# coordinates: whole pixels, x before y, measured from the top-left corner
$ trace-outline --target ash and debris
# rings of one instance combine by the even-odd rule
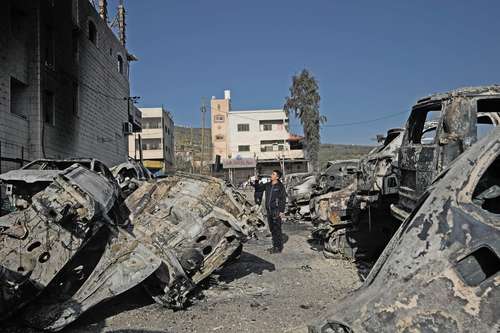
[[[306,243],[312,228],[306,224],[284,223],[284,231],[287,240],[284,252],[278,255],[270,254],[265,250],[271,246],[271,239],[266,236],[267,232],[259,232],[256,239],[248,240],[239,258],[221,268],[205,281],[191,303],[186,309],[177,311],[165,308],[153,302],[149,296],[140,288],[136,288],[111,302],[100,305],[83,316],[79,320],[63,331],[80,333],[95,332],[228,332],[306,332],[306,325],[326,310],[330,305],[361,285],[362,279],[354,263],[343,260],[326,260]],[[2,328],[7,332],[38,332],[17,326],[12,322]]]

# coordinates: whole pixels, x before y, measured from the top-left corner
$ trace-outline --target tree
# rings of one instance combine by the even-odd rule
[[[320,115],[319,107],[320,99],[318,83],[312,75],[307,69],[303,69],[299,75],[294,75],[292,79],[292,85],[289,89],[290,91],[290,96],[286,98],[284,109],[288,117],[292,113],[299,118],[303,128],[305,139],[305,148],[308,156],[311,162],[313,171],[318,173],[319,167],[320,129],[320,124],[327,122],[326,117]]]

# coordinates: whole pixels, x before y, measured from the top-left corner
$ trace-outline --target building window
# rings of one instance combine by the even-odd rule
[[[27,91],[27,86],[22,83],[11,77],[10,84],[10,112],[20,116],[26,118],[25,101],[28,100]]]
[[[142,121],[142,128],[145,129],[161,129],[162,127],[162,119],[159,117],[154,117],[152,118],[143,118]]]
[[[249,152],[250,150],[250,146],[248,145],[239,145],[238,148],[238,152]]]
[[[215,115],[214,118],[214,122],[224,122],[225,120],[225,119],[224,115]]]
[[[55,111],[54,94],[53,92],[46,90],[45,90],[43,94],[43,114],[44,122],[47,124],[51,125],[55,125]]]
[[[272,131],[273,129],[278,130],[283,130],[284,128],[284,121],[281,119],[276,119],[272,120],[263,120],[259,121],[260,129],[262,131]]]
[[[161,141],[161,139],[142,139],[142,149],[145,150],[161,150],[162,146]]]
[[[55,62],[55,54],[54,49],[55,47],[54,30],[51,26],[46,26],[45,29],[46,40],[45,41],[44,56],[44,63],[46,66],[53,67]]]
[[[123,74],[123,65],[124,67],[123,61],[123,57],[122,59],[121,55],[118,55],[117,60],[118,70],[120,74]]]
[[[284,140],[264,140],[260,142],[261,146],[261,152],[277,151],[281,151],[285,150]]]
[[[97,45],[97,29],[95,24],[91,21],[89,21],[88,24],[88,37],[91,42],[96,45]]]
[[[216,135],[215,138],[216,141],[220,141],[224,140],[224,136],[222,135]]]
[[[238,124],[237,127],[237,131],[240,132],[248,132],[249,130],[249,124]]]
[[[220,104],[217,104],[217,110],[220,111],[221,107],[220,108]]]
[[[73,82],[72,89],[72,110],[74,115],[78,116],[79,110],[79,91],[78,84],[75,82]]]

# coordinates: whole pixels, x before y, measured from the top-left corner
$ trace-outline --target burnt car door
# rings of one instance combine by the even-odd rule
[[[408,121],[407,128],[399,154],[398,160],[400,172],[400,202],[406,207],[410,206],[413,210],[414,203],[418,197],[427,187],[431,183],[436,167],[437,134],[441,125],[441,121],[442,107],[441,103],[434,103],[417,108],[414,108]]]

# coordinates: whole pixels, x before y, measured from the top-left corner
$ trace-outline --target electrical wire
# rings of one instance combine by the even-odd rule
[[[403,111],[389,114],[376,118],[361,121],[341,123],[337,124],[320,124],[320,127],[325,127],[329,128],[336,127],[343,127],[352,126],[371,123],[387,119],[408,113],[408,111]],[[238,115],[237,112],[239,111],[234,111],[230,113],[230,114],[237,117],[255,121],[263,120],[262,119],[254,118],[246,116]],[[290,127],[300,127],[300,125],[287,125]]]

